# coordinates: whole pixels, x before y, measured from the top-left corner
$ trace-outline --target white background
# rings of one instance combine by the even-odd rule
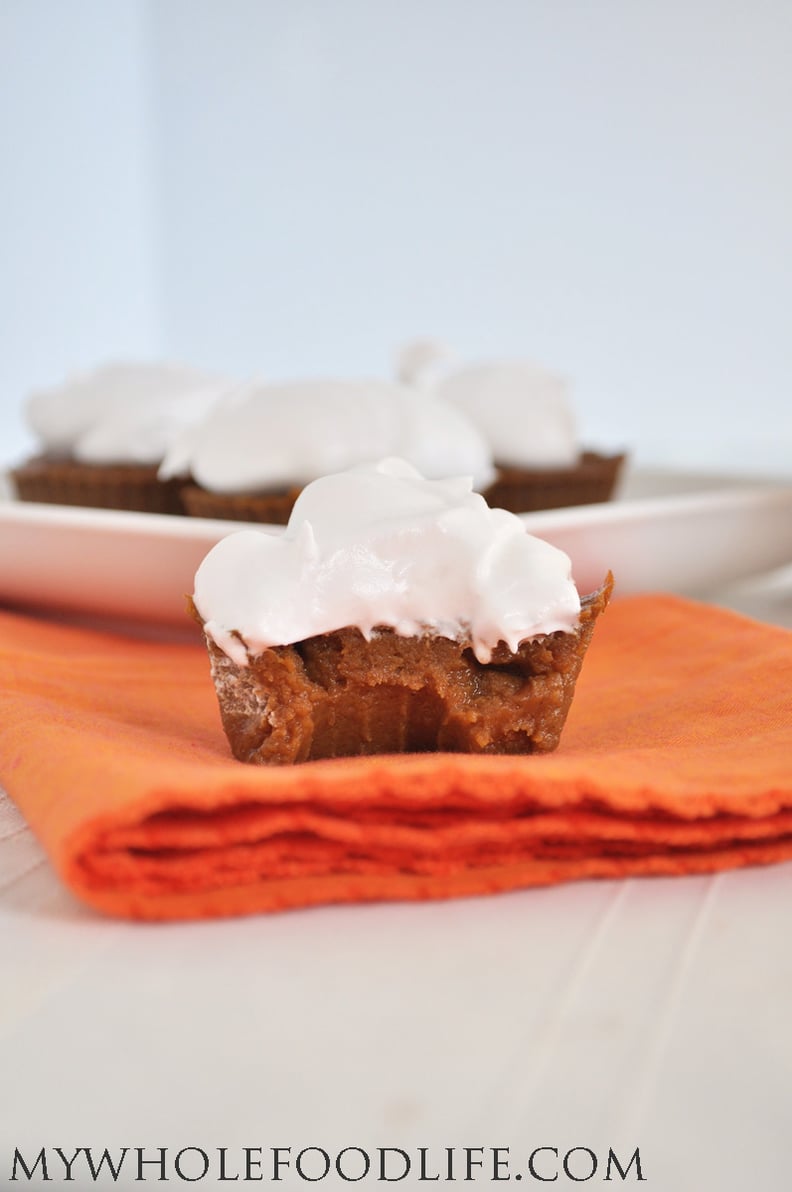
[[[19,410],[25,390],[113,356],[174,357],[247,374],[382,373],[399,341],[416,333],[441,335],[465,355],[529,355],[571,377],[585,434],[593,443],[629,445],[640,459],[789,473],[792,456],[792,4],[782,0],[169,0],[0,0],[0,462],[16,458],[30,447]]]

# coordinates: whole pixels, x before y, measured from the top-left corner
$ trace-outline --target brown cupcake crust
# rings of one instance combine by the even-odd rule
[[[287,524],[294,504],[302,489],[299,485],[279,492],[252,494],[222,494],[212,492],[193,483],[184,486],[182,497],[188,516],[281,525]]]
[[[625,458],[625,454],[607,455],[585,450],[575,465],[563,468],[535,469],[497,465],[497,479],[481,493],[491,507],[521,513],[553,508],[604,502],[612,496]],[[292,508],[301,490],[300,486],[269,493],[231,494],[216,494],[195,484],[189,484],[183,488],[183,500],[187,512],[190,516],[279,525],[287,524]]]
[[[41,456],[32,459],[12,470],[11,477],[19,498],[29,502],[155,513],[182,514],[184,510],[181,500],[182,480],[161,481],[158,477],[158,465],[128,464],[101,465]]]
[[[376,630],[370,642],[355,627],[324,634],[294,645],[271,648],[249,659],[248,666],[238,666],[210,639],[206,639],[224,728],[235,757],[242,761],[263,764],[287,764],[323,758],[397,752],[434,751],[486,753],[544,753],[556,748],[571,704],[574,688],[597,617],[607,605],[614,584],[610,574],[601,590],[584,600],[578,628],[571,632],[556,632],[526,641],[513,653],[501,642],[487,664],[478,662],[469,644],[435,636],[401,637],[389,629]]]
[[[563,468],[533,469],[500,465],[496,460],[497,475],[495,481],[483,493],[490,507],[507,509],[515,514],[548,509],[605,502],[612,497],[626,454],[605,455],[590,451],[584,451],[575,465]]]

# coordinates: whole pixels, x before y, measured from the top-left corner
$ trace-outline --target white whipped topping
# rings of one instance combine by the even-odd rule
[[[202,417],[227,386],[228,382],[188,367],[164,364],[122,364],[118,363],[74,375],[62,385],[30,394],[26,404],[27,419],[45,451],[70,457],[85,463],[160,463],[170,444],[186,425]]]
[[[455,357],[449,346],[440,340],[431,338],[413,340],[401,346],[396,355],[396,374],[400,382],[409,385],[427,388],[432,385],[438,377],[451,368]]]
[[[513,652],[525,639],[577,626],[581,605],[566,554],[526,532],[518,516],[488,507],[483,497],[472,492],[469,478],[434,481],[425,479],[406,461],[390,459],[316,480],[301,492],[283,535],[245,529],[221,540],[208,554],[196,573],[194,601],[209,637],[239,666],[271,646],[285,645],[354,625],[369,639],[376,627],[389,627],[404,636],[430,634],[470,643],[479,661],[488,662],[494,647],[503,640]]]
[[[420,340],[404,345],[398,357],[397,373],[406,382],[425,389],[464,412],[485,436],[497,464],[533,467],[562,467],[574,465],[580,456],[575,417],[568,396],[568,384],[564,379],[528,361],[498,361],[470,365],[456,369],[450,367],[451,353],[440,341]]]
[[[464,412],[429,394],[387,381],[341,380],[315,380],[277,384],[252,383],[239,387],[210,411],[200,424],[187,428],[173,443],[159,472],[162,478],[191,473],[198,485],[218,493],[264,491],[304,484],[320,476],[388,456],[399,456],[411,462],[425,475],[432,478],[471,474],[477,487],[485,487],[494,477],[491,454],[484,438]]]

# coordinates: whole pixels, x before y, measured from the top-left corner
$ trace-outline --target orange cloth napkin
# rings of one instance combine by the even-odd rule
[[[24,813],[65,883],[84,901],[111,914],[151,919],[212,917],[330,902],[453,897],[597,876],[701,872],[792,857],[792,634],[671,596],[645,596],[616,601],[598,623],[558,752],[533,758],[440,754],[317,762],[286,768],[249,767],[232,759],[222,731],[203,645],[148,642],[0,612],[0,780]]]

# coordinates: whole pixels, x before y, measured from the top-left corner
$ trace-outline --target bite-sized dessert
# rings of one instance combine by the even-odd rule
[[[491,753],[542,753],[557,747],[596,618],[608,601],[613,580],[581,603],[566,554],[527,533],[517,516],[491,507],[471,489],[469,478],[431,481],[405,462],[393,459],[320,478],[302,490],[283,534],[248,529],[227,536],[210,551],[196,574],[192,611],[204,628],[224,727],[235,757],[247,762],[279,764],[350,755],[430,750]]]
[[[188,475],[195,481],[184,488],[184,503],[192,515],[285,524],[300,490],[308,483],[323,475],[393,455],[409,460],[427,477],[436,478],[467,474],[485,486],[494,476],[491,455],[483,436],[462,411],[430,395],[386,381],[346,380],[315,380],[277,384],[250,383],[239,387],[173,442],[159,473],[165,479]]]
[[[25,405],[26,417],[40,444],[40,453],[11,472],[17,493],[22,500],[61,504],[168,513],[183,513],[180,496],[182,480],[160,480],[157,471],[172,440],[185,426],[200,418],[227,387],[228,382],[192,368],[170,364],[113,364],[73,376],[62,385],[30,394]]]
[[[625,457],[623,453],[605,454],[581,448],[567,380],[528,361],[507,361],[475,364],[452,369],[447,350],[432,341],[417,341],[403,348],[397,365],[400,380],[432,394],[464,412],[483,434],[491,449],[497,473],[494,483],[483,491],[489,504],[518,512],[607,501],[612,495]]]

